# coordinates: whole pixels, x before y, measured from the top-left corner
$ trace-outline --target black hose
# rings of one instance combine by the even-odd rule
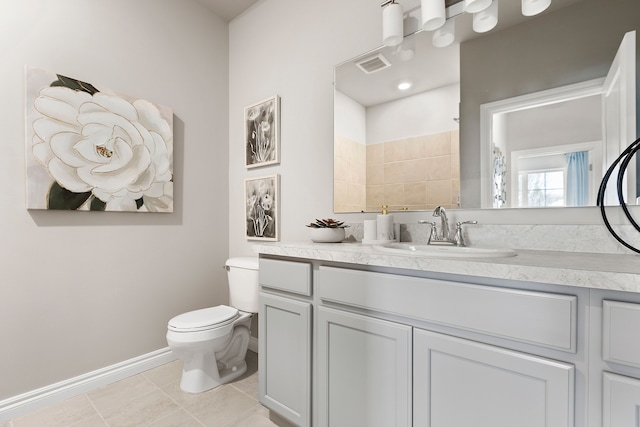
[[[601,214],[605,225],[614,238],[624,246],[637,253],[640,253],[640,250],[628,243],[617,234],[613,229],[606,215],[604,203],[604,197],[607,184],[616,166],[620,164],[617,179],[617,189],[618,199],[627,219],[629,220],[636,230],[640,231],[640,227],[630,213],[624,200],[623,183],[624,175],[629,164],[635,154],[640,148],[640,138],[638,138],[624,150],[621,154],[610,166],[604,176],[599,188],[597,199],[597,204],[600,208]]]

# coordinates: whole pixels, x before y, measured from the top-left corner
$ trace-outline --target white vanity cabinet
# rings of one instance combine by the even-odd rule
[[[312,282],[312,264],[279,260],[260,259],[259,328],[259,400],[266,407],[295,425],[302,426],[311,426],[311,370]]]
[[[316,283],[316,292],[319,300],[317,337],[318,377],[317,426],[393,426],[456,427],[461,426],[488,427],[565,427],[574,425],[575,387],[575,368],[573,364],[501,347],[509,342],[516,347],[541,349],[542,353],[563,351],[566,359],[573,359],[577,345],[577,296],[531,291],[348,269],[320,266]]]
[[[349,427],[410,427],[412,422],[411,398],[412,376],[412,330],[409,326],[324,307],[319,307],[318,312],[317,344],[318,376],[318,404],[317,425],[336,427],[342,426]]]
[[[259,401],[274,413],[295,425],[319,427],[456,427],[463,426],[486,427],[596,427],[591,422],[591,369],[590,291],[585,289],[455,275],[436,275],[421,271],[262,255],[260,259],[259,376]],[[617,406],[610,409],[617,414],[619,406],[636,398],[627,391],[638,383],[635,378],[628,379],[623,371],[610,372],[607,384]],[[613,346],[616,357],[632,357]],[[618,399],[621,392],[628,397]]]
[[[630,377],[607,372],[603,372],[603,427],[631,427],[640,425],[640,380]]]
[[[640,297],[634,294],[594,291],[592,301],[592,321],[601,332],[601,339],[595,339],[592,346],[591,357],[593,364],[591,374],[593,394],[592,403],[593,408],[601,408],[601,414],[593,409],[590,426],[619,427],[640,426]]]
[[[492,427],[564,427],[573,425],[574,367],[570,364],[558,362],[472,341],[423,330],[414,329],[414,412],[413,425],[423,427],[483,426]]]

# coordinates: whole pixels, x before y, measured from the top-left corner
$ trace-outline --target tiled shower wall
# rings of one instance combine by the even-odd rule
[[[416,137],[367,146],[366,195],[367,211],[377,211],[382,204],[388,205],[390,210],[399,210],[405,208],[412,210],[432,209],[439,205],[448,208],[459,208],[459,131],[449,131],[441,133]]]
[[[366,204],[366,145],[352,140],[342,136],[335,135],[334,144],[334,212],[360,212],[365,210]]]
[[[419,210],[432,209],[439,205],[448,208],[459,208],[460,183],[459,178],[459,130],[369,145],[365,145],[336,135],[334,156],[334,205],[336,212],[379,211],[382,205],[388,205],[390,210]]]

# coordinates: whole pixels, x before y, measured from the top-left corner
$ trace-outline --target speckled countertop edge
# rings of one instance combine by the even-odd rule
[[[253,246],[254,253],[269,255],[354,264],[483,277],[600,289],[633,292],[640,292],[640,255],[608,254],[530,250],[516,250],[518,256],[501,258],[433,258],[413,255],[391,254],[380,251],[371,246],[358,243],[323,243],[300,242],[280,243],[261,243]]]

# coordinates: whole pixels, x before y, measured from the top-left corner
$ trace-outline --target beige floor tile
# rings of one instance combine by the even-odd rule
[[[173,382],[180,381],[182,373],[183,364],[180,360],[176,360],[145,372],[142,375],[159,387]]]
[[[98,415],[96,415],[81,421],[70,426],[68,427],[107,427],[107,425],[105,421]]]
[[[146,426],[163,419],[180,409],[178,405],[164,393],[159,390],[155,390],[140,397],[134,398],[128,403],[116,409],[112,409],[108,415],[101,414],[110,427],[135,427]]]
[[[13,420],[13,427],[40,427],[44,426],[51,427],[67,427],[96,415],[96,411],[85,395],[82,395],[68,400],[56,405],[51,406],[38,411]]]
[[[109,416],[111,412],[116,411],[121,407],[129,402],[133,399],[155,391],[158,389],[152,382],[142,375],[137,375],[117,382],[88,393],[87,395],[99,413],[105,418]]]
[[[259,387],[258,380],[258,375],[259,374],[255,373],[247,378],[240,379],[230,384],[233,387],[237,389],[251,397],[257,401],[259,399],[258,388]]]
[[[173,412],[168,416],[153,423],[148,426],[150,427],[202,427],[202,424],[196,420],[188,413],[182,409]]]
[[[258,361],[256,353],[248,351],[246,356],[247,370],[243,376],[230,383],[230,385],[252,397],[256,400],[258,400]]]
[[[186,393],[181,390],[177,384],[168,386],[162,389],[181,406],[203,424],[207,426],[223,426],[236,419],[241,414],[248,411],[257,404],[256,400],[248,396],[244,393],[227,384],[218,387],[212,390],[206,392],[195,394]]]
[[[183,392],[179,387],[182,370],[182,362],[177,361],[169,363],[56,405],[25,416],[11,422],[0,423],[0,427],[123,427],[127,426],[144,427],[200,427],[204,426],[253,427],[271,427],[275,425],[269,418],[269,412],[258,403],[258,357],[256,353],[247,352],[247,372],[237,380],[205,393],[193,394]]]
[[[277,424],[271,421],[269,417],[269,411],[265,408],[259,404],[257,404],[248,412],[226,426],[224,427],[277,427]]]
[[[205,426],[212,427],[224,426],[228,424],[232,421],[238,418],[238,415],[249,411],[258,403],[253,399],[231,387],[220,390],[215,400],[210,407],[205,410],[194,414]]]

